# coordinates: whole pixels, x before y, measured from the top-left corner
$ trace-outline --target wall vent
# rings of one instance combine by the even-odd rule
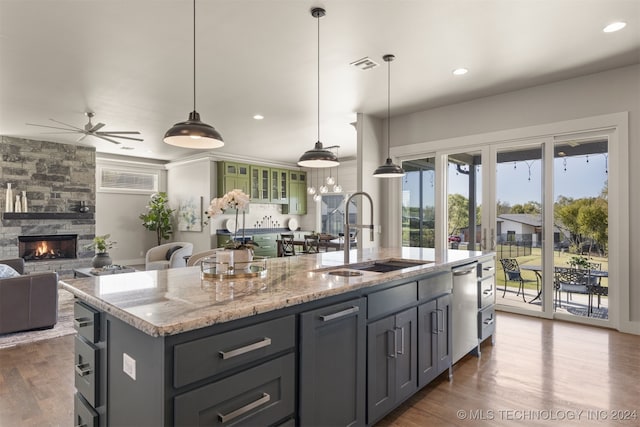
[[[364,57],[355,61],[350,64],[351,65],[363,71],[366,71],[375,68],[379,66],[380,65],[368,57]]]

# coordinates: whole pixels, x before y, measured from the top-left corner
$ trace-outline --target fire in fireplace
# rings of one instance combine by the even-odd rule
[[[19,256],[26,261],[51,260],[60,259],[73,259],[77,258],[77,234],[71,234],[67,235],[44,235],[18,236]]]

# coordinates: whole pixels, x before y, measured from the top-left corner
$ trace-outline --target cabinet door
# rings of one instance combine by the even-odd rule
[[[287,170],[277,169],[270,169],[271,177],[271,192],[270,201],[273,203],[284,204],[288,204],[289,194],[288,196],[289,188],[289,175]]]
[[[289,198],[288,209],[286,213],[303,215],[307,213],[307,203],[306,180],[306,172],[294,171],[289,171]]]
[[[299,426],[352,426],[365,425],[365,371],[366,359],[365,326],[366,298],[361,298],[306,312],[300,315],[300,363]]]
[[[438,374],[451,367],[453,354],[452,349],[453,344],[451,331],[452,329],[452,295],[448,294],[440,297],[437,301],[438,327],[437,343],[438,365]]]
[[[250,180],[251,194],[252,201],[257,202],[269,202],[270,199],[269,194],[269,187],[270,183],[269,168],[267,168],[256,166],[251,166],[250,171],[251,176]]]
[[[417,388],[417,311],[415,307],[379,320],[368,325],[368,371],[367,375],[368,385],[368,423],[372,424],[390,411],[400,402],[414,393]]]
[[[423,304],[418,307],[418,366],[419,372],[418,387],[423,387],[451,366],[452,356],[452,338],[450,334],[452,317],[451,308],[451,295],[449,294]]]

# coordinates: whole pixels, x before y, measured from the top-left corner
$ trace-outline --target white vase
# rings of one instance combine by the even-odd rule
[[[16,195],[15,198],[14,212],[21,212],[21,206],[20,195]]]
[[[233,249],[234,255],[234,263],[236,271],[245,272],[250,272],[250,266],[251,266],[250,262],[253,261],[253,257],[254,253],[252,249],[245,248],[245,249]]]
[[[7,187],[5,201],[5,212],[13,212],[14,208],[13,193],[13,191],[11,187],[11,183],[7,183]]]
[[[21,202],[21,211],[23,212],[27,212],[28,210],[28,204],[26,195],[26,191],[22,191]]]

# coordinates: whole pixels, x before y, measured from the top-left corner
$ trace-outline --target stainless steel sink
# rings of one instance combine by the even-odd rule
[[[336,271],[331,271],[327,274],[332,275],[333,275],[345,277],[352,277],[361,276],[364,274],[360,271],[346,270],[334,270]]]
[[[433,263],[429,261],[407,260],[403,259],[388,259],[364,263],[344,265],[332,268],[333,269],[323,269],[318,271],[324,271],[331,275],[347,277],[354,277],[363,275],[363,271],[379,273],[384,273],[423,265]]]

